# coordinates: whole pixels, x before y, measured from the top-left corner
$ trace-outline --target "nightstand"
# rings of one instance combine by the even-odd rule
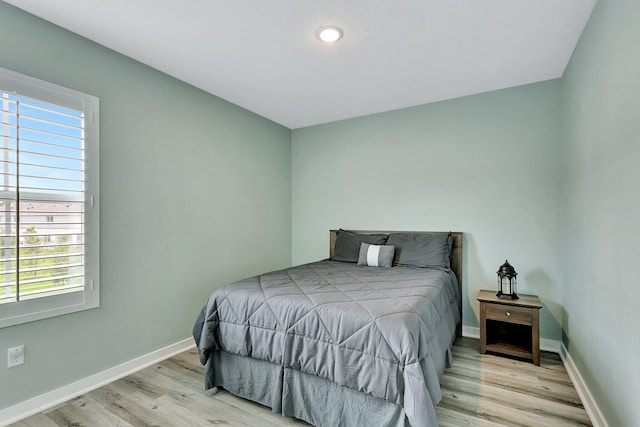
[[[532,360],[535,365],[540,366],[539,331],[539,311],[542,306],[538,297],[531,295],[519,295],[520,298],[515,300],[497,297],[495,291],[480,290],[477,299],[480,303],[480,353],[484,354],[488,351]]]

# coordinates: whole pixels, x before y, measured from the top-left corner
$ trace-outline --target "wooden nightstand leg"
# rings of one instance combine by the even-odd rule
[[[481,302],[480,305],[480,354],[486,354],[486,304],[483,302]]]
[[[532,344],[533,362],[536,366],[540,366],[540,352],[539,329],[539,310],[533,308],[532,313]]]

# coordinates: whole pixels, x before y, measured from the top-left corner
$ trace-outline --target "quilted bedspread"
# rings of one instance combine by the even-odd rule
[[[437,425],[434,407],[441,398],[439,380],[445,367],[449,363],[450,349],[460,317],[458,291],[455,275],[451,272],[434,269],[410,267],[376,268],[325,260],[249,278],[215,290],[203,310],[203,320],[195,324],[194,333],[202,364],[206,364],[212,351],[218,350],[267,361],[281,366],[326,378],[342,386],[364,392],[400,405],[412,426]]]

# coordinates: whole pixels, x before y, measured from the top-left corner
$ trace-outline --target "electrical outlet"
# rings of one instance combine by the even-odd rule
[[[10,348],[8,350],[8,368],[11,368],[20,365],[24,364],[24,344],[16,347]]]

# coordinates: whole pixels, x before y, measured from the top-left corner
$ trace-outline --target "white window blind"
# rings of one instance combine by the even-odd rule
[[[4,70],[0,68],[0,326],[7,326],[98,306],[99,296],[97,287],[98,257],[98,211],[96,207],[98,162],[96,113],[98,106],[97,98]]]

